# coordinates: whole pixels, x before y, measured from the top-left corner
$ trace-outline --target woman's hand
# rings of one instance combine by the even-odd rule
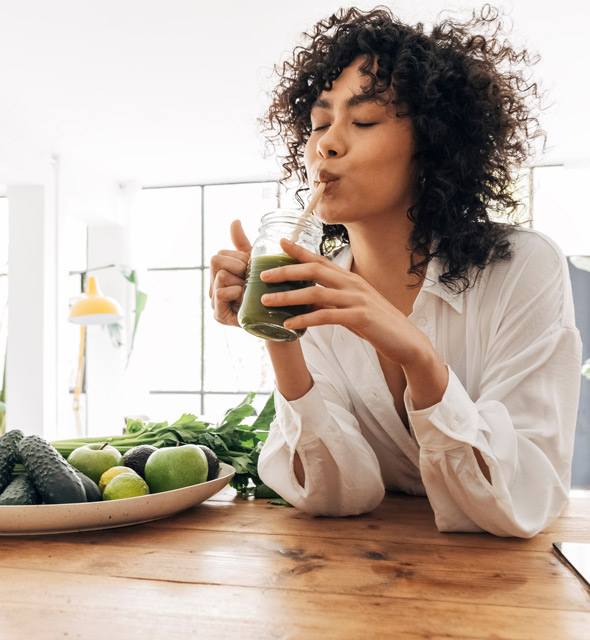
[[[284,323],[287,328],[294,329],[322,325],[337,324],[345,327],[357,335],[367,340],[382,354],[401,365],[414,360],[420,351],[433,348],[427,337],[409,321],[403,313],[360,276],[342,268],[326,258],[311,252],[285,239],[281,241],[283,250],[301,263],[277,268],[262,272],[261,279],[266,282],[310,280],[321,286],[312,287],[262,296],[262,302],[269,306],[298,305],[311,305],[311,312],[291,318]]]
[[[284,324],[291,329],[332,324],[341,325],[372,344],[381,355],[402,367],[415,410],[434,405],[441,400],[448,382],[448,370],[427,336],[410,322],[406,316],[362,277],[340,267],[324,257],[315,254],[287,240],[281,240],[282,249],[301,264],[285,266],[261,272],[261,279],[266,282],[274,282],[311,280],[319,285],[291,291],[265,295],[262,299],[263,303],[270,306],[295,305],[311,305],[311,312],[287,319]]]
[[[236,250],[222,250],[212,257],[211,262],[210,284],[209,295],[216,320],[222,324],[235,326],[239,326],[237,315],[244,290],[246,269],[250,256],[252,246],[245,233],[239,220],[234,220],[230,228],[230,236]]]

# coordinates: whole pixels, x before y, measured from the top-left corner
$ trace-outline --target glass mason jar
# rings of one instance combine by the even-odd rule
[[[309,305],[300,305],[273,307],[265,305],[260,301],[264,294],[294,290],[315,285],[312,281],[289,281],[278,283],[265,283],[260,278],[260,272],[271,268],[298,263],[295,259],[285,253],[280,246],[280,238],[287,238],[313,252],[318,254],[323,230],[322,223],[313,215],[309,215],[297,210],[277,209],[265,214],[262,218],[258,236],[253,246],[246,274],[246,284],[242,301],[238,314],[238,321],[241,327],[253,335],[268,340],[282,342],[293,341],[305,334],[305,329],[289,330],[284,327],[284,320],[309,311]]]

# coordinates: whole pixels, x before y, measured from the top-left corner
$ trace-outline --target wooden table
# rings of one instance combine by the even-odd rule
[[[552,541],[590,541],[590,497],[574,498],[558,522],[531,540],[504,539],[485,534],[439,534],[427,499],[398,495],[388,496],[375,513],[346,519],[315,518],[288,507],[270,505],[267,500],[243,501],[228,488],[209,501],[176,516],[152,523],[94,532],[26,537],[0,537],[0,640],[107,639],[210,638],[214,639],[331,638],[429,638],[501,638],[543,640],[590,639],[590,593],[582,583],[552,552]]]

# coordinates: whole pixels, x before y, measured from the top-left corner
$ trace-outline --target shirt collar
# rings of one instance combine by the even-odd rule
[[[433,258],[428,265],[425,280],[419,295],[419,298],[423,293],[437,296],[447,303],[458,313],[462,313],[464,293],[454,293],[439,280],[442,273],[442,264],[439,258]],[[349,271],[352,263],[352,255],[350,245],[345,245],[335,251],[331,258],[334,263]]]
[[[440,277],[443,271],[443,266],[441,260],[435,257],[430,261],[428,265],[424,283],[421,290],[427,293],[435,295],[439,297],[446,302],[458,313],[462,313],[463,307],[464,292],[455,293],[448,288],[445,284],[440,281]]]

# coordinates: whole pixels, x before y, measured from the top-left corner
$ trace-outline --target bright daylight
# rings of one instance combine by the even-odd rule
[[[206,638],[443,638],[584,640],[590,628],[590,231],[586,187],[590,180],[590,135],[583,116],[590,98],[585,41],[590,9],[568,1],[549,7],[530,0],[454,1],[223,0],[0,0],[0,581],[8,586],[0,603],[0,637],[5,640]]]

